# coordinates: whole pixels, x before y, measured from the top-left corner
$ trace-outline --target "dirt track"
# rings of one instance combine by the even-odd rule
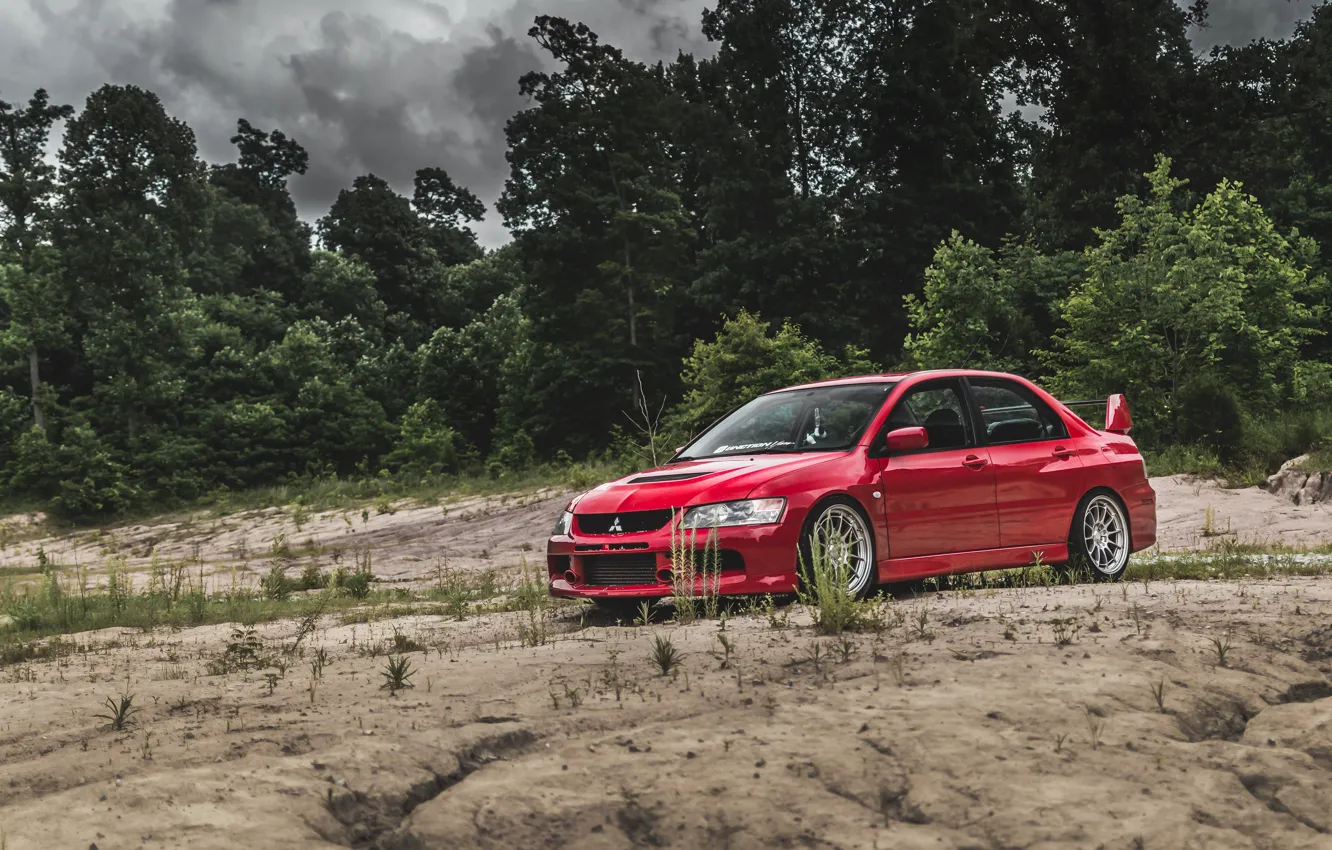
[[[0,822],[9,850],[33,848],[545,847],[1218,848],[1332,848],[1332,579],[1294,579],[1253,583],[1143,583],[938,595],[889,602],[884,633],[855,636],[845,646],[810,633],[797,610],[785,627],[756,615],[729,619],[724,634],[736,646],[727,660],[717,624],[579,627],[576,618],[554,622],[546,645],[521,647],[512,640],[521,614],[489,615],[461,623],[433,616],[346,626],[327,616],[271,686],[263,672],[212,674],[231,639],[224,627],[146,634],[124,631],[78,635],[79,652],[5,669],[0,694],[6,709],[0,744]],[[411,653],[416,687],[393,696],[381,689],[384,645],[395,631],[425,648]],[[126,688],[142,708],[134,729],[112,733],[95,716],[105,698]],[[657,676],[647,657],[655,635],[669,636],[685,655],[675,677]],[[295,625],[260,627],[264,655],[291,650]],[[330,661],[314,684],[309,662],[321,647]],[[1213,640],[1230,644],[1222,667]]]
[[[264,569],[275,541],[283,541],[293,554],[290,570],[293,574],[311,559],[325,569],[370,554],[374,573],[383,580],[397,582],[429,581],[441,567],[469,570],[494,568],[513,573],[523,556],[541,560],[548,534],[571,492],[549,489],[494,497],[472,497],[437,506],[398,505],[392,513],[339,510],[299,515],[292,510],[267,509],[217,518],[205,515],[24,540],[0,549],[0,579],[7,570],[32,571],[39,550],[63,566],[83,565],[96,577],[111,557],[122,558],[130,570],[145,571],[153,559],[202,561],[216,584],[228,583],[235,568],[252,583]],[[1300,548],[1332,543],[1332,507],[1326,504],[1297,506],[1257,488],[1226,490],[1213,483],[1182,477],[1152,478],[1158,501],[1160,551],[1194,551],[1211,547],[1226,539],[1269,546]],[[1206,525],[1209,507],[1213,515],[1211,526]]]

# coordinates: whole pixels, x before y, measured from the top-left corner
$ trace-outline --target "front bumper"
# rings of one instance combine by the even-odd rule
[[[576,533],[551,537],[546,551],[550,595],[573,598],[629,598],[670,596],[674,586],[663,572],[673,570],[670,525],[656,531],[636,534],[590,535]],[[726,595],[743,595],[794,592],[797,586],[796,559],[798,528],[788,516],[781,524],[716,529],[716,548],[722,552],[720,580],[710,579],[707,590]],[[709,531],[702,531],[691,541],[697,553],[695,564],[700,564]],[[633,562],[634,569],[603,568],[608,563],[620,565]],[[704,593],[703,581],[699,577],[694,592]]]

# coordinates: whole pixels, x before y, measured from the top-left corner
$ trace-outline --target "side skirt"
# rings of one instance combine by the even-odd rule
[[[1041,562],[1046,564],[1065,563],[1069,558],[1068,543],[1003,548],[893,559],[879,562],[879,582],[897,582],[934,576],[1030,566],[1036,561],[1038,555]]]

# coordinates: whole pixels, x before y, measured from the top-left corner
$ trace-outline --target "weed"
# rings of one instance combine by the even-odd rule
[[[534,567],[530,567],[524,553],[521,557],[521,576],[517,599],[524,616],[520,621],[517,628],[520,645],[533,647],[546,644],[548,636],[551,602],[538,570]]]
[[[1059,754],[1062,750],[1063,745],[1067,737],[1067,733],[1060,733],[1055,735],[1055,742],[1054,753]]]
[[[1150,685],[1151,692],[1159,712],[1163,714],[1166,713],[1164,702],[1165,688],[1165,680],[1161,679],[1157,683]]]
[[[830,540],[820,540],[816,534],[811,540],[809,547],[809,564],[805,563],[803,551],[799,557],[800,584],[797,592],[799,600],[812,612],[815,628],[822,634],[839,635],[844,631],[862,628],[865,622],[864,607],[849,592],[849,578],[846,574],[847,565],[840,560],[829,555],[829,551],[843,551],[842,542],[835,533]]]
[[[106,712],[94,715],[95,718],[106,720],[105,728],[116,731],[122,731],[131,726],[135,725],[133,718],[140,710],[133,706],[133,694],[123,693],[117,698],[107,697],[105,701]]]
[[[1212,650],[1216,658],[1216,664],[1220,667],[1227,667],[1227,657],[1231,648],[1231,636],[1228,630],[1223,636],[1210,638]]]
[[[272,696],[274,692],[276,685],[282,678],[282,674],[274,672],[265,673],[265,682],[268,688],[268,695]]]
[[[651,622],[652,605],[646,600],[640,602],[638,609],[638,616],[635,621],[635,625],[645,626]]]
[[[393,628],[392,647],[392,651],[401,654],[420,651],[425,652],[425,646],[419,642],[402,633],[396,625]]]
[[[310,664],[312,679],[322,679],[323,671],[329,660],[326,649],[322,647],[318,647],[315,651]]]
[[[659,634],[654,637],[652,656],[652,662],[659,669],[662,676],[669,676],[681,662],[680,654],[669,637]]]
[[[760,610],[767,620],[770,628],[777,631],[783,631],[789,627],[789,609],[785,608],[779,609],[772,594],[766,594],[762,599]]]
[[[1092,750],[1098,749],[1105,722],[1104,718],[1090,709],[1087,709],[1085,715],[1089,733],[1089,740]]]
[[[381,674],[385,681],[381,688],[389,690],[391,696],[396,696],[397,691],[414,687],[410,680],[416,671],[412,668],[408,657],[404,655],[392,656],[381,670]]]
[[[1057,645],[1066,646],[1076,641],[1082,627],[1080,621],[1075,617],[1055,618],[1050,621],[1052,628],[1054,640]]]
[[[719,669],[729,669],[731,665],[732,657],[736,649],[736,644],[728,635],[720,633],[715,637],[721,648],[719,652],[712,652],[713,657],[718,659],[720,663]]]
[[[673,609],[675,620],[682,624],[691,623],[700,616],[715,617],[720,607],[719,595],[721,578],[719,539],[716,528],[709,529],[702,548],[697,547],[698,528],[684,529],[682,524],[684,511],[677,511],[671,525],[670,553]]]
[[[805,660],[814,668],[815,672],[822,674],[824,666],[828,659],[828,655],[822,642],[817,640],[812,642],[806,650]]]
[[[929,627],[929,610],[927,605],[922,604],[913,611],[913,619],[911,623],[911,635],[914,639],[929,641],[933,639],[935,635]]]
[[[842,664],[849,663],[852,658],[856,655],[858,648],[849,635],[843,634],[833,646],[836,651]]]
[[[614,693],[617,702],[621,701],[623,692],[630,686],[630,682],[626,678],[622,669],[618,663],[619,649],[607,649],[608,662],[601,672],[602,683]]]

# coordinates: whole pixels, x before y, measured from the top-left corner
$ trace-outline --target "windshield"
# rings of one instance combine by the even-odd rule
[[[823,387],[775,393],[761,396],[739,408],[718,422],[681,453],[674,460],[699,459],[727,455],[784,452],[846,450],[855,445],[885,400],[893,384],[886,382]]]

